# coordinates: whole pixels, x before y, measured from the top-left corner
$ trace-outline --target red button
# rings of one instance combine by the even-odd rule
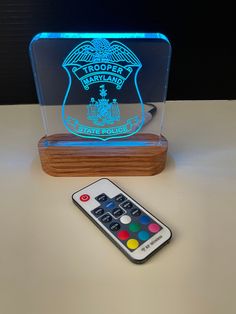
[[[87,194],[84,194],[80,196],[80,200],[83,202],[87,202],[90,198],[91,197]]]
[[[125,240],[129,238],[130,235],[126,230],[122,230],[117,233],[117,237],[121,240]]]

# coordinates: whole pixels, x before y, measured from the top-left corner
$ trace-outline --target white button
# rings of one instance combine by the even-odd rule
[[[131,217],[127,215],[125,215],[120,218],[120,222],[124,224],[129,224],[131,221]]]

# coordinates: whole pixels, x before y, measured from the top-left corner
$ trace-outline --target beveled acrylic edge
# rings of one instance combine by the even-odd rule
[[[35,35],[32,39],[31,43],[40,39],[82,39],[99,38],[120,39],[158,39],[163,40],[170,44],[169,40],[168,39],[164,34],[160,33],[71,33],[67,32],[63,33],[59,32],[56,33],[52,32],[43,32]]]

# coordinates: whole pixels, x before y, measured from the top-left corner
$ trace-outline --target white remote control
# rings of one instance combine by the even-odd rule
[[[76,192],[72,196],[73,201],[96,225],[133,263],[143,263],[152,255],[163,246],[168,243],[171,238],[171,231],[161,222],[117,186],[105,177]]]

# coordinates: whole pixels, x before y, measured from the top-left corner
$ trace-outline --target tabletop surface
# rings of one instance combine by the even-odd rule
[[[1,146],[0,173],[0,313],[7,314],[121,314],[141,314],[149,312],[167,314],[236,314],[236,308],[236,205],[236,101],[168,101],[166,107],[164,134],[169,141],[168,160],[166,169],[159,175],[148,177],[108,177],[172,229],[173,235],[172,241],[146,263],[141,265],[132,264],[88,219],[71,201],[72,193],[98,179],[89,177],[65,178],[55,178],[44,173],[41,168],[37,148],[37,142],[44,134],[38,105],[22,105],[0,106],[0,140]]]

